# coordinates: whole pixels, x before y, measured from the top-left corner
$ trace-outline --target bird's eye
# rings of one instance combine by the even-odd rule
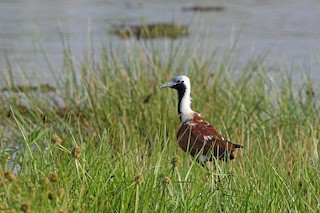
[[[183,82],[184,81],[179,80],[175,81],[179,84]]]

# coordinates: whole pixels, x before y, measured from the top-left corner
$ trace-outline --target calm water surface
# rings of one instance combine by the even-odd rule
[[[95,0],[71,0],[67,1],[57,0],[53,1],[43,0],[1,0],[0,5],[0,73],[2,80],[8,76],[6,58],[13,64],[14,77],[18,79],[22,76],[34,78],[42,83],[52,83],[52,77],[42,52],[40,48],[43,48],[51,62],[59,72],[62,66],[63,50],[59,31],[68,36],[70,45],[73,53],[74,60],[80,62],[87,47],[88,41],[88,27],[92,33],[94,50],[98,53],[102,45],[111,42],[116,45],[125,45],[125,42],[116,37],[108,35],[107,31],[112,24],[133,24],[161,22],[169,22],[173,20],[179,24],[190,24],[190,37],[184,40],[184,46],[198,39],[212,44],[211,48],[221,53],[225,52],[235,43],[235,47],[232,53],[238,60],[236,68],[240,70],[246,64],[248,60],[265,53],[267,57],[265,61],[266,66],[277,66],[282,67],[294,75],[302,70],[310,75],[316,82],[320,81],[319,61],[320,45],[320,4],[318,0],[259,0],[240,0],[218,1],[203,0],[199,1],[163,0],[149,0],[131,1],[115,0],[111,1]],[[181,11],[183,7],[194,6],[192,5],[215,6],[222,6],[226,9],[220,12],[197,13]],[[203,45],[205,52],[209,46]]]

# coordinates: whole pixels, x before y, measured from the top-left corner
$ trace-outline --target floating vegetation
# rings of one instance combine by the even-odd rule
[[[7,91],[16,92],[22,92],[26,93],[39,91],[44,93],[51,92],[56,92],[56,88],[48,84],[42,84],[38,86],[22,85],[14,86],[9,88],[9,87],[2,88],[1,91],[4,92],[9,92]]]
[[[108,33],[115,35],[119,35],[118,36],[123,39],[127,39],[131,37],[135,37],[138,39],[144,39],[165,38],[176,39],[180,37],[185,37],[189,35],[188,28],[187,26],[183,25],[179,25],[172,23],[154,23],[156,24],[138,25],[124,25],[114,26],[112,30]]]
[[[225,10],[225,7],[221,6],[193,6],[191,7],[185,7],[181,9],[184,11],[201,12],[220,12]]]

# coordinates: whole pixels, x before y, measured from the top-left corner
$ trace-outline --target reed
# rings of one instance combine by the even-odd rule
[[[76,67],[69,49],[65,48],[64,70],[66,75],[62,77],[56,76],[58,87],[53,91],[34,90],[22,91],[9,80],[6,84],[0,107],[1,118],[0,181],[0,211],[71,212],[194,212],[202,211],[215,212],[318,212],[320,200],[319,144],[320,127],[319,90],[309,81],[304,81],[298,88],[293,85],[291,77],[286,75],[277,84],[266,74],[268,70],[259,61],[251,62],[239,73],[233,71],[229,60],[215,61],[203,54],[193,54],[191,58],[176,41],[165,51],[154,42],[150,44],[141,41],[139,45],[129,46],[124,50],[108,47],[102,48],[98,61],[89,55],[84,57],[80,68]],[[177,74],[186,74],[190,77],[192,86],[193,108],[201,113],[203,117],[219,128],[223,134],[235,142],[244,145],[244,149],[239,152],[235,160],[229,163],[220,162],[222,180],[218,183],[216,171],[207,172],[178,147],[175,137],[179,124],[176,108],[176,95],[172,90],[160,91],[159,86]]]

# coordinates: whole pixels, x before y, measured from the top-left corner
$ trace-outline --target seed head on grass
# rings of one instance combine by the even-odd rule
[[[39,183],[44,186],[46,186],[50,184],[50,180],[46,177],[42,177],[41,179],[40,177]]]
[[[32,184],[28,185],[28,192],[31,193],[35,192],[36,191],[36,187]]]
[[[95,201],[95,197],[93,195],[89,195],[89,202],[91,202],[91,203]]]
[[[8,160],[11,160],[11,156],[8,152],[4,151],[6,152],[1,153],[4,158]]]
[[[47,197],[49,200],[53,200],[55,197],[55,196],[54,192],[50,191],[47,192]]]
[[[180,164],[180,158],[177,156],[176,156],[172,158],[171,163],[172,167],[175,168]]]
[[[52,143],[53,145],[57,145],[61,144],[62,140],[58,135],[54,135],[52,138]]]
[[[4,175],[5,179],[9,181],[10,182],[12,182],[16,180],[16,177],[13,172],[9,171],[5,171],[7,172],[4,172]]]
[[[16,213],[17,212],[16,209],[12,208],[13,209],[8,210],[8,213]]]
[[[81,149],[78,147],[74,147],[72,150],[72,156],[77,159],[79,159],[81,155]]]
[[[59,178],[58,174],[54,172],[51,172],[49,176],[50,181],[53,182],[57,182]]]
[[[61,209],[57,212],[62,213],[68,213],[68,209]]]
[[[138,185],[140,185],[144,180],[142,175],[140,174],[134,177],[134,182]]]
[[[166,178],[165,176],[162,182],[165,187],[169,186],[171,183],[171,179],[170,178],[166,176]]]
[[[20,208],[21,211],[27,213],[25,212],[30,212],[31,210],[30,211],[31,205],[29,201],[27,202],[25,202],[21,203]]]
[[[13,193],[17,194],[21,194],[23,190],[21,186],[19,184],[18,186],[14,188]]]
[[[57,192],[58,197],[61,199],[63,198],[65,193],[65,189],[61,187],[61,188],[58,189]]]

